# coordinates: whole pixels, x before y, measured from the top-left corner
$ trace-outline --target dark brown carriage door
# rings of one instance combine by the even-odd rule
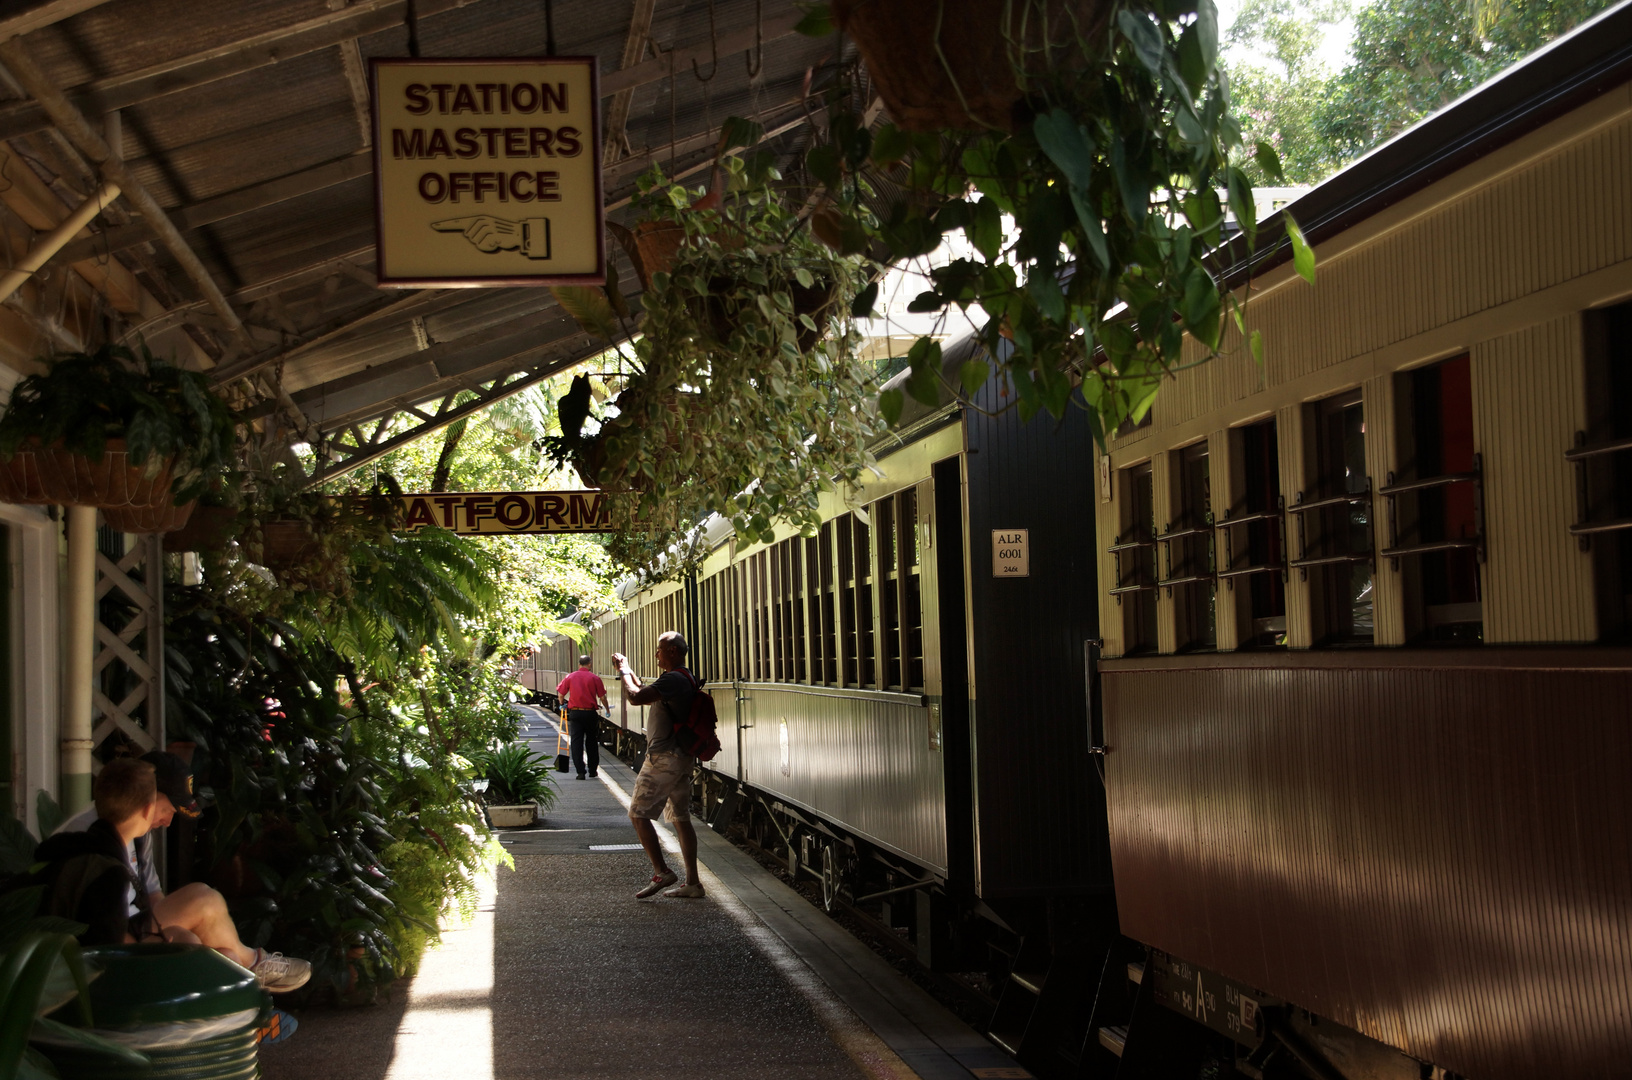
[[[1170,594],[1174,602],[1177,647],[1182,651],[1216,649],[1216,586],[1209,446],[1205,440],[1173,453],[1177,491],[1177,520],[1169,523],[1167,532],[1174,537],[1166,543],[1167,580],[1174,582]]]
[[[1456,479],[1475,475],[1470,364],[1467,354],[1402,374],[1397,397],[1406,422],[1401,424],[1400,473],[1395,482],[1445,481],[1394,496],[1396,519],[1394,550],[1424,549],[1400,558],[1408,640],[1476,643],[1482,640],[1482,611],[1478,545],[1481,539],[1478,481]]]
[[[1238,505],[1231,508],[1230,518],[1242,523],[1221,531],[1229,586],[1237,592],[1238,645],[1242,648],[1284,648],[1286,641],[1284,518],[1280,480],[1278,430],[1273,418],[1232,431],[1238,471],[1236,489],[1242,494]]]
[[[1586,451],[1577,461],[1579,533],[1591,547],[1600,639],[1608,641],[1632,640],[1632,303],[1587,313],[1587,381],[1589,429],[1578,437],[1577,452]]]
[[[1309,405],[1307,430],[1311,433],[1310,487],[1301,501],[1316,507],[1299,515],[1300,561],[1311,564],[1301,569],[1309,578],[1314,638],[1320,644],[1366,643],[1374,640],[1372,504],[1366,462],[1366,427],[1361,391],[1357,389]]]
[[[870,511],[873,521],[877,561],[875,580],[877,584],[880,619],[880,639],[878,643],[879,674],[878,683],[881,689],[901,690],[900,584],[899,545],[897,506],[893,495],[871,503]]]
[[[1123,612],[1124,653],[1131,654],[1156,651],[1159,647],[1157,624],[1157,576],[1152,465],[1147,462],[1121,470],[1121,530],[1113,547],[1117,568],[1117,578],[1113,592]]]

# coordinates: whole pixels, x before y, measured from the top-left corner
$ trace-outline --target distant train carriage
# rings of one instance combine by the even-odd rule
[[[997,966],[1009,969],[1023,933],[1048,921],[1043,896],[1108,902],[1110,883],[1102,799],[1091,761],[1086,644],[1095,633],[1094,558],[1081,541],[1094,532],[1089,484],[1060,481],[1060,461],[1087,462],[1092,449],[1084,413],[1021,424],[1012,409],[991,417],[951,406],[930,410],[914,405],[877,449],[879,473],[855,488],[823,495],[819,534],[740,546],[722,521],[711,522],[706,560],[695,577],[622,593],[628,611],[595,625],[597,671],[611,679],[610,650],[623,651],[648,679],[658,634],[680,628],[692,643],[691,667],[716,695],[723,750],[709,765],[704,795],[717,828],[739,815],[762,846],[784,853],[792,868],[821,877],[830,904],[888,892],[876,917],[907,932],[908,947],[923,961],[948,969],[989,967],[991,946],[1007,951]],[[627,707],[614,690],[612,738],[640,749],[646,709]],[[948,370],[967,360],[975,346],[967,340],[946,349]],[[995,379],[979,400],[994,413],[1006,403]],[[1024,561],[993,564],[1000,534]]]

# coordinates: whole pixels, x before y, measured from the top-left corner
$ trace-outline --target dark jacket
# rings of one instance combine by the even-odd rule
[[[140,938],[142,932],[152,930],[152,919],[147,910],[147,899],[125,860],[125,846],[114,826],[100,819],[84,832],[66,832],[49,837],[36,848],[35,862],[48,864],[36,874],[36,880],[48,886],[38,914],[61,917],[85,924],[89,927],[79,938],[82,944],[93,945],[122,943],[129,932]],[[131,916],[128,896],[133,888],[139,913]]]

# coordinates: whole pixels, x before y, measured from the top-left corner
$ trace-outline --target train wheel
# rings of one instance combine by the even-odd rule
[[[821,873],[822,892],[824,907],[828,912],[832,912],[837,904],[840,892],[841,874],[838,854],[834,844],[827,844],[823,846]]]

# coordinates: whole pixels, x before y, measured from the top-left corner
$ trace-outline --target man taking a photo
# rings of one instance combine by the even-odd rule
[[[706,894],[699,880],[696,860],[697,840],[690,818],[691,784],[696,759],[679,749],[674,737],[675,723],[687,717],[699,685],[683,664],[690,649],[681,634],[672,630],[659,636],[655,657],[661,676],[645,687],[630,668],[624,655],[613,652],[627,703],[653,706],[647,718],[647,755],[637,779],[629,813],[635,832],[655,870],[651,881],[635,895],[643,900],[661,891],[667,897],[700,898]],[[686,883],[677,885],[677,875],[668,867],[653,821],[662,812],[677,835],[686,874]]]

